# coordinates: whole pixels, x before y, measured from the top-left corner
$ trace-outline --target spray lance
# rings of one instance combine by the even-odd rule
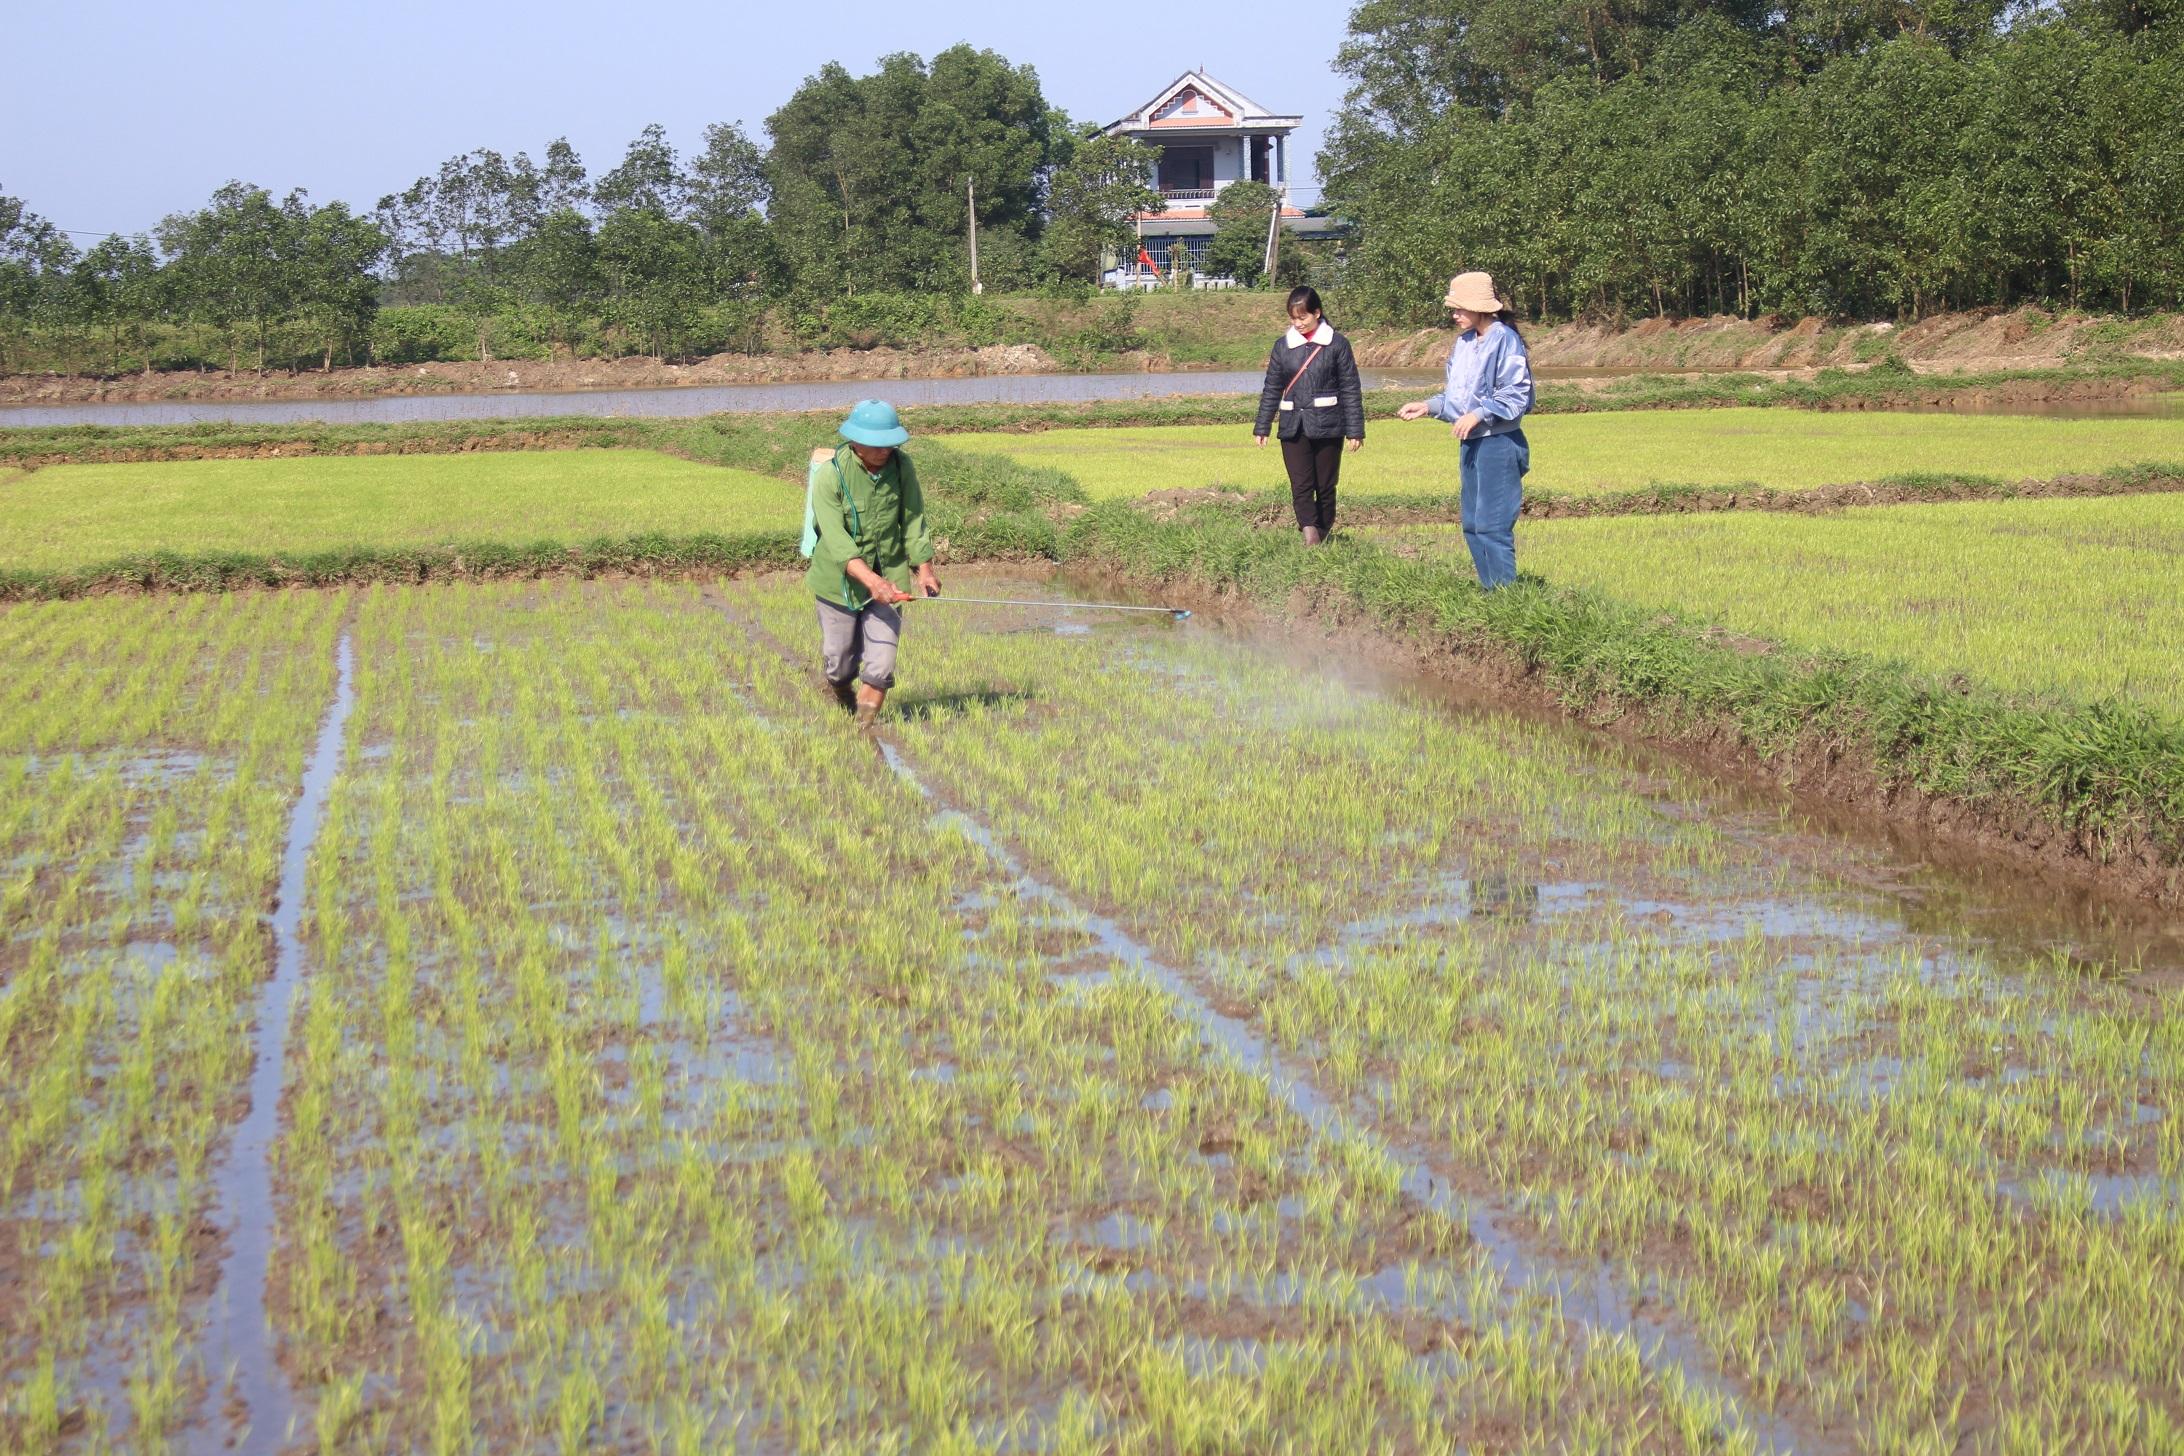
[[[1161,606],[1140,606],[1073,601],[971,598],[956,596],[921,596],[913,594],[908,602],[973,604],[1072,610],[1103,610],[1163,614],[1178,622],[1191,617],[1190,610]]]

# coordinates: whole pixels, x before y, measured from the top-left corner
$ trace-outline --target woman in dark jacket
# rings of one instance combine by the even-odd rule
[[[1320,298],[1311,287],[1298,287],[1289,294],[1288,311],[1293,327],[1273,346],[1254,428],[1255,444],[1263,447],[1276,418],[1297,521],[1307,546],[1319,545],[1332,530],[1343,440],[1353,452],[1364,444],[1364,414],[1359,376],[1350,343],[1324,321]]]

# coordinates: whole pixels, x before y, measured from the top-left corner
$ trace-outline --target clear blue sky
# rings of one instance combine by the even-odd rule
[[[454,155],[482,146],[540,157],[548,141],[565,133],[597,177],[647,121],[661,121],[679,151],[694,150],[706,123],[739,121],[762,141],[764,118],[829,59],[862,74],[889,51],[935,52],[962,40],[1036,68],[1048,100],[1081,120],[1113,121],[1182,71],[1200,66],[1270,108],[1306,118],[1290,145],[1292,176],[1302,185],[1343,87],[1328,65],[1345,32],[1348,0],[1292,0],[1242,5],[976,3],[966,0],[588,4],[549,0],[524,5],[451,0],[336,6],[311,0],[128,4],[83,0],[14,8],[7,84],[0,88],[0,189],[66,229],[148,231],[167,213],[200,205],[228,178],[367,208]]]

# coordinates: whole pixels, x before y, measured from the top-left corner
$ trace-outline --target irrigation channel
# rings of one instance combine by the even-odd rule
[[[352,635],[343,630],[336,643],[336,686],[308,762],[282,847],[280,877],[269,925],[276,946],[273,973],[262,989],[256,1011],[248,1112],[232,1134],[214,1180],[226,1241],[213,1313],[215,1335],[209,1348],[207,1395],[210,1402],[240,1401],[252,1449],[277,1450],[291,1438],[294,1397],[278,1357],[277,1338],[266,1296],[269,1268],[277,1244],[273,1170],[292,1006],[306,966],[302,931],[307,869],[345,749],[347,725],[355,704],[355,659]],[[234,1449],[218,1415],[208,1410],[196,1426],[196,1449],[208,1453]]]
[[[1252,392],[1264,378],[1259,371],[1185,371],[1168,373],[995,375],[936,379],[889,379],[569,391],[509,391],[492,393],[307,400],[103,402],[60,405],[0,405],[0,428],[30,427],[319,422],[342,424],[581,416],[686,418],[713,414],[841,408],[878,394],[899,405],[1068,402]],[[1367,388],[1437,387],[1439,371],[1368,369],[1363,371]],[[1598,371],[1577,370],[1571,376],[1590,376]]]

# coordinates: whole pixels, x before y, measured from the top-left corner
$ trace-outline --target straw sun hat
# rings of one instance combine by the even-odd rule
[[[1445,303],[1449,307],[1462,308],[1475,313],[1499,313],[1510,306],[1497,295],[1490,273],[1482,271],[1473,271],[1460,274],[1451,279]]]

